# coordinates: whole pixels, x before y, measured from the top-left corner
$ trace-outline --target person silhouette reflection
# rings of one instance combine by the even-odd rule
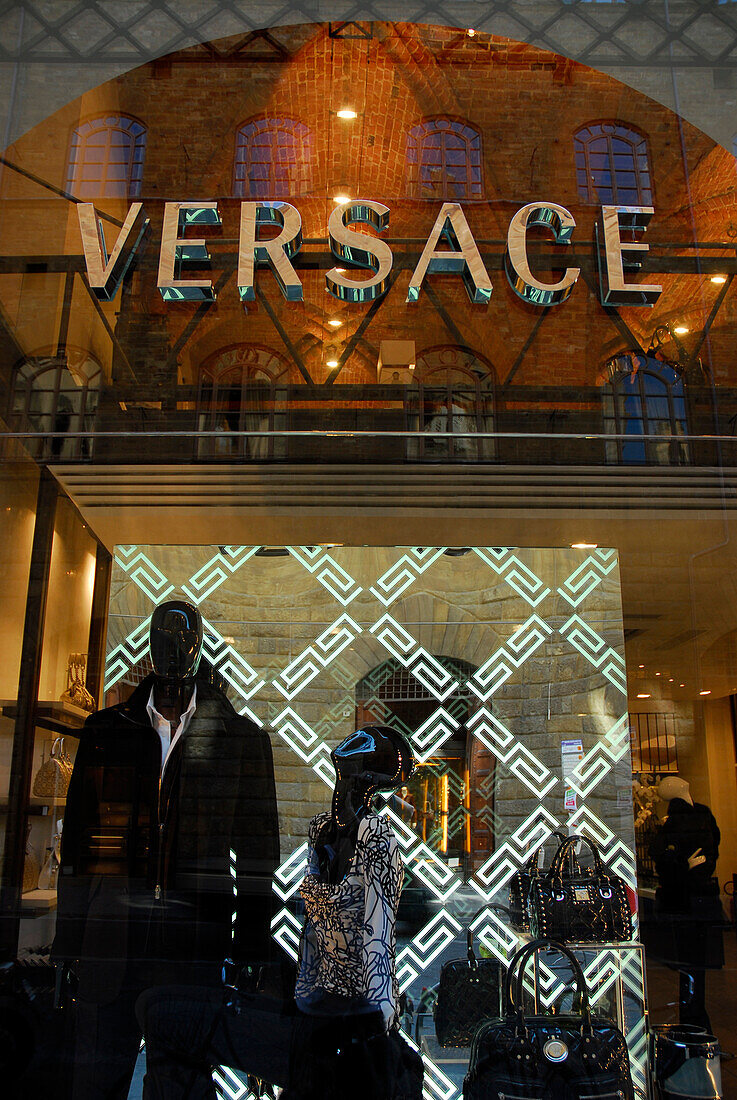
[[[149,991],[140,998],[137,1009],[146,1040],[147,1062],[143,1100],[214,1100],[216,1093],[211,1074],[213,1065],[225,1065],[284,1088],[282,1100],[343,1100],[348,1088],[354,1100],[420,1100],[423,1064],[398,1035],[398,995],[395,971],[395,919],[404,874],[397,841],[386,819],[371,808],[378,791],[393,791],[407,782],[415,766],[407,740],[387,726],[365,726],[340,743],[331,754],[337,776],[330,811],[316,815],[310,824],[307,871],[300,888],[307,914],[299,949],[299,969],[292,1006],[285,1011],[277,1003],[233,988],[224,996],[180,987]]]
[[[83,727],[67,798],[58,883],[58,917],[52,957],[71,977],[74,1040],[70,1066],[72,1100],[126,1100],[142,1037],[134,1006],[142,990],[159,983],[183,980],[218,988],[223,957],[227,952],[255,973],[269,961],[272,951],[270,921],[275,909],[271,880],[279,859],[279,835],[271,747],[268,735],[248,719],[238,715],[224,693],[207,681],[201,665],[203,629],[199,610],[185,600],[170,600],[153,609],[150,630],[151,672],[125,702],[91,715]]]

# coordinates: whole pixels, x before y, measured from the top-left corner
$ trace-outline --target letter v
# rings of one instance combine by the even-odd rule
[[[102,223],[97,217],[93,203],[78,203],[77,208],[89,286],[99,301],[113,301],[123,278],[150,223],[149,219],[143,216],[143,203],[131,203],[128,214],[116,240],[112,253],[108,256]],[[134,230],[138,233],[132,246],[125,247]]]

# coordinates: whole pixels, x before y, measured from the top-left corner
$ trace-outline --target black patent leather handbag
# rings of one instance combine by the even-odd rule
[[[509,922],[512,928],[517,931],[529,931],[530,925],[528,910],[527,906],[532,879],[541,873],[538,867],[540,853],[544,851],[544,845],[540,845],[531,854],[525,863],[512,877],[509,884],[508,903],[511,915]],[[569,863],[571,870],[578,868],[574,850],[570,848]],[[566,834],[554,830],[552,835],[559,839],[561,845],[569,839]]]
[[[472,1044],[468,1071],[463,1084],[463,1100],[634,1100],[627,1048],[623,1035],[612,1022],[592,1018],[584,976],[576,957],[563,945],[547,939],[533,941],[518,951],[511,961],[504,987],[505,1017],[484,1023],[477,1030]],[[551,1016],[523,1014],[523,982],[527,965],[543,950],[557,951],[567,959],[574,976],[580,1013]],[[516,988],[514,1000],[510,994],[516,969]]]
[[[625,883],[620,877],[607,871],[602,861],[596,844],[586,837],[576,836],[567,839],[559,848],[548,871],[532,879],[527,897],[532,936],[550,938],[563,943],[595,943],[622,942],[632,939],[632,917]],[[593,868],[565,866],[569,853],[580,839],[590,848],[593,855]]]
[[[470,1046],[475,1030],[483,1020],[498,1016],[500,1011],[501,965],[497,959],[479,958],[474,954],[473,933],[469,930],[467,934],[467,958],[451,960],[441,968],[437,998],[433,1011],[437,1041],[441,1047],[465,1047]]]

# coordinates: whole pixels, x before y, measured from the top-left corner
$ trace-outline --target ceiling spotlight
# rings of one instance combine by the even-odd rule
[[[474,37],[476,33],[475,29],[471,28],[470,27],[467,31],[468,38],[469,37]]]
[[[726,276],[720,275],[715,275],[710,278],[711,283],[718,285],[722,285],[727,282]]]
[[[337,117],[342,119],[349,120],[355,119],[357,116],[357,112],[352,109],[348,108],[343,108],[337,111]]]
[[[685,335],[690,331],[688,327],[684,325],[676,325],[673,330],[676,335]]]
[[[644,669],[644,664],[640,664],[638,667],[641,669]]]
[[[674,682],[674,678],[669,678],[669,681],[667,682]]]
[[[574,544],[570,544],[571,548],[582,549],[594,549],[598,547],[598,544],[589,543],[585,542],[579,542]]]
[[[332,197],[335,204],[342,204],[350,201],[350,196],[344,193],[340,193]]]
[[[656,672],[655,674],[656,676],[660,676],[661,674],[660,672]]]
[[[646,699],[651,698],[651,695],[648,693],[638,693],[637,696],[638,699]]]
[[[681,683],[678,685],[682,688],[684,688],[686,686],[685,683]]]
[[[703,690],[698,693],[702,696],[705,696],[711,694],[711,690]]]
[[[332,327],[336,328],[341,326],[343,322],[341,320],[334,318],[328,320],[328,324]]]
[[[326,361],[326,366],[332,369],[338,367],[339,363],[338,359],[331,359]]]

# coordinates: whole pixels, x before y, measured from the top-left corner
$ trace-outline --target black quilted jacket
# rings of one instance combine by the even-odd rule
[[[220,961],[228,955],[243,963],[268,961],[271,956],[269,920],[274,911],[271,876],[279,861],[279,833],[271,747],[268,734],[237,713],[224,695],[204,681],[197,681],[196,711],[186,732],[172,748],[159,790],[161,745],[145,711],[154,677],[147,677],[126,702],[91,715],[84,725],[68,794],[63,833],[54,957],[58,960],[82,960],[78,970],[94,973],[94,983],[112,982],[126,960]]]

